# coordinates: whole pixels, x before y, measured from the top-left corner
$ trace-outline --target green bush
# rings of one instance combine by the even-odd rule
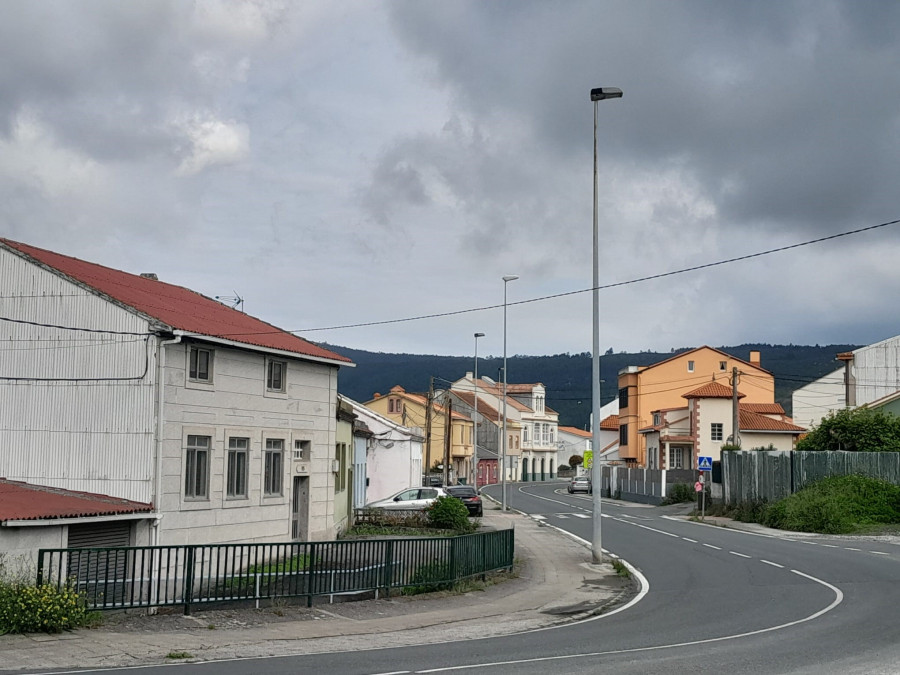
[[[48,584],[38,586],[0,581],[0,634],[41,632],[54,633],[88,624],[94,621],[94,613],[87,610],[83,598],[75,591],[68,587],[60,589]]]
[[[881,524],[900,523],[900,487],[880,480],[858,475],[832,477],[821,480],[797,493],[766,507],[760,520],[764,525],[786,530],[835,534],[845,534]]]
[[[883,411],[863,407],[852,409],[843,409],[835,413],[830,413],[803,438],[797,444],[795,449],[799,451],[826,451],[839,450],[865,452],[900,451],[900,418]]]
[[[691,502],[696,501],[697,495],[693,485],[682,482],[677,482],[669,486],[667,495],[662,504],[671,504]]]
[[[454,497],[448,496],[440,496],[424,510],[431,526],[436,528],[461,531],[470,531],[472,526],[468,518],[468,509],[462,501]]]
[[[449,580],[452,576],[450,565],[446,563],[435,562],[430,564],[423,565],[417,568],[411,580],[411,585],[403,587],[401,592],[405,595],[414,595],[452,589],[454,585],[454,581]]]

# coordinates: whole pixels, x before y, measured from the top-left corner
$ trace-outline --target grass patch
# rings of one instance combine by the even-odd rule
[[[617,559],[612,559],[611,563],[613,568],[616,572],[618,576],[629,579],[631,578],[631,572],[627,567],[621,560]]]
[[[188,652],[184,651],[174,651],[168,653],[165,658],[167,659],[176,660],[187,659],[194,658],[194,655]]]
[[[848,534],[886,525],[900,523],[900,487],[880,480],[858,475],[825,478],[793,495],[778,502],[763,507],[758,521],[767,526],[786,530],[830,534]]]

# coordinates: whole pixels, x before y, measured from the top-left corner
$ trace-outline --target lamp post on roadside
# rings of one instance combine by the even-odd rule
[[[474,402],[473,425],[473,484],[477,493],[478,488],[478,452],[477,447],[478,437],[477,433],[478,429],[478,388],[477,384],[478,378],[478,338],[486,336],[485,334],[476,332],[474,335],[475,344],[474,359],[474,377],[473,384]]]
[[[594,105],[593,144],[593,274],[592,297],[592,464],[591,470],[593,515],[592,540],[592,562],[601,563],[603,559],[601,533],[602,473],[599,458],[599,452],[601,448],[600,429],[601,388],[600,383],[599,297],[599,245],[597,143],[598,101],[623,97],[622,89],[608,87],[591,89],[590,98]]]
[[[503,384],[502,397],[503,408],[502,413],[503,417],[502,434],[503,432],[500,469],[501,475],[501,510],[505,512],[507,500],[506,479],[507,447],[507,328],[507,292],[508,282],[516,280],[520,277],[516,275],[506,275],[502,277],[504,284],[503,325]]]

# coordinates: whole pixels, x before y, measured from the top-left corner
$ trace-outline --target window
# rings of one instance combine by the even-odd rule
[[[683,448],[678,447],[676,448],[670,448],[669,453],[669,464],[668,468],[673,469],[684,469],[683,454]]]
[[[401,414],[403,411],[403,404],[401,400],[396,398],[390,398],[388,401],[388,412],[390,413]]]
[[[628,407],[628,388],[626,387],[618,389],[619,407],[620,410]]]
[[[687,362],[687,368],[688,372],[694,372],[694,369],[695,363],[692,359]]]
[[[659,413],[653,413],[653,425],[658,427],[661,423],[661,414]]]
[[[249,438],[229,438],[227,464],[226,487],[226,496],[233,498],[247,498]]]
[[[555,444],[555,427],[550,426],[549,431],[549,442],[551,445]]]
[[[711,441],[723,441],[723,423],[711,423]]]
[[[211,436],[188,435],[187,440],[185,471],[185,497],[191,499],[208,499],[209,465],[209,455],[211,444]]]
[[[529,441],[529,435],[530,425],[526,424],[525,424],[522,429],[523,439],[522,439],[524,443],[528,443]]]
[[[285,384],[286,362],[282,361],[270,360],[267,363],[267,390],[274,392],[285,392]]]
[[[727,362],[725,361],[720,361],[719,364],[720,371],[726,371],[727,369]]]
[[[619,446],[627,446],[628,442],[628,424],[621,424],[619,427]]]
[[[293,459],[300,461],[310,459],[310,454],[311,442],[308,440],[295,440],[294,442]]]
[[[346,489],[346,480],[347,474],[346,470],[347,462],[347,443],[338,443],[336,446],[336,453],[339,466],[338,475],[336,481],[335,488],[338,493]]]
[[[284,441],[281,439],[266,439],[264,475],[264,495],[282,495]]]
[[[189,379],[202,382],[212,382],[212,372],[213,350],[196,347],[191,347],[189,361]]]

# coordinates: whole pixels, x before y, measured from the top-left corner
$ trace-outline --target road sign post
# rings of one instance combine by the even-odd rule
[[[712,469],[712,457],[706,456],[698,456],[697,460],[698,464],[698,469],[700,472],[699,483],[701,486],[701,520],[705,519],[706,476]]]

